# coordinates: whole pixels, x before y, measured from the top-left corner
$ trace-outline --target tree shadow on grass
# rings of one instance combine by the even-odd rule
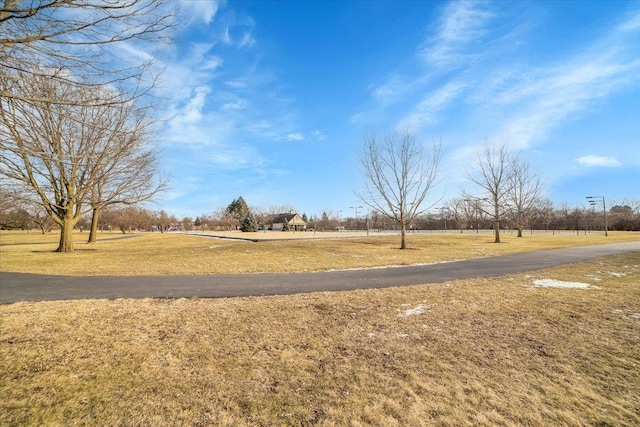
[[[78,248],[80,249],[75,249],[71,252],[69,253],[80,252],[94,252],[98,250],[97,248]],[[34,253],[62,253],[55,250],[35,250],[29,252]]]

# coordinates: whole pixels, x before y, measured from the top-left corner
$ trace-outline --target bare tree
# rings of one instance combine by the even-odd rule
[[[4,191],[0,191],[0,227],[6,226],[12,216],[15,218],[14,212],[23,211],[28,218],[30,223],[37,225],[41,230],[43,235],[51,230],[55,224],[45,212],[41,205],[37,204],[27,203],[17,198],[10,192]]]
[[[363,193],[356,193],[357,197],[369,207],[391,219],[399,225],[401,233],[401,249],[406,249],[406,227],[421,214],[425,212],[435,204],[423,207],[430,191],[436,183],[440,161],[441,146],[435,143],[428,149],[418,142],[415,135],[409,133],[399,134],[393,133],[386,136],[381,140],[372,135],[365,139],[364,147],[361,156],[361,166],[365,181],[365,189]]]
[[[448,210],[453,217],[453,219],[460,231],[460,233],[463,233],[464,228],[468,228],[472,222],[474,218],[475,210],[475,206],[469,203],[465,200],[461,198],[457,198],[448,202],[446,206]]]
[[[622,204],[625,205],[630,206],[634,214],[635,215],[636,215],[640,214],[640,199],[630,198],[627,198],[623,199]]]
[[[509,167],[509,172],[508,177],[509,181],[507,198],[510,205],[513,219],[517,232],[517,237],[522,237],[522,230],[527,224],[531,215],[539,204],[543,194],[543,183],[539,175],[531,169],[528,163],[517,157],[512,157]]]
[[[0,97],[20,99],[20,101],[77,102],[52,97],[55,93],[36,94],[20,91],[19,81],[27,74],[50,79],[65,84],[78,84],[85,87],[108,86],[119,89],[114,92],[101,92],[102,98],[85,99],[84,102],[93,104],[122,103],[141,96],[154,86],[158,73],[153,67],[153,56],[144,53],[159,41],[164,41],[174,23],[176,1],[161,0],[4,0],[0,5]],[[123,50],[131,53],[123,56]]]
[[[30,212],[26,209],[24,204],[20,203],[11,197],[9,197],[5,194],[0,194],[0,229],[30,229],[33,221]]]
[[[549,230],[549,228],[554,226],[553,222],[555,214],[553,203],[550,199],[546,199],[540,198],[537,202],[533,209],[532,215],[537,223],[537,228],[543,230]]]
[[[51,231],[55,225],[55,223],[43,208],[41,204],[34,203],[25,204],[25,210],[29,213],[31,221],[38,226],[43,234],[45,234]]]
[[[211,224],[214,230],[223,230],[227,231],[230,230],[235,229],[236,223],[236,219],[229,215],[227,211],[228,206],[224,207],[220,206],[212,213],[211,218],[212,216]]]
[[[162,234],[166,230],[171,222],[170,219],[169,215],[163,210],[161,210],[157,215],[155,220],[156,220]]]
[[[125,205],[135,205],[151,199],[166,188],[167,179],[157,179],[157,151],[149,147],[150,123],[143,109],[135,109],[134,104],[129,103],[117,106],[101,106],[89,107],[98,113],[96,125],[100,129],[92,136],[102,147],[101,151],[95,159],[95,166],[99,171],[96,175],[90,197],[92,212],[91,229],[88,242],[92,243],[96,241],[100,211],[107,206],[120,204]]]
[[[505,143],[497,145],[492,145],[486,142],[483,151],[477,154],[475,166],[468,174],[468,179],[473,183],[479,186],[487,195],[486,199],[489,203],[490,209],[484,211],[493,219],[495,238],[495,243],[500,243],[500,226],[505,216],[509,211],[509,196],[512,187],[511,170],[511,160]],[[466,195],[466,199],[473,199],[472,196]]]
[[[325,231],[329,229],[331,226],[331,222],[330,218],[332,213],[331,211],[326,211],[326,210],[322,212],[322,213],[319,224],[319,227],[321,231]]]
[[[95,98],[94,93],[102,88],[86,88],[47,79],[37,75],[26,75],[20,83],[20,91],[33,99],[52,98],[65,101],[60,103],[51,103],[45,100],[25,102],[19,99],[0,97],[0,191],[11,191],[16,199],[40,204],[61,228],[58,252],[69,252],[73,250],[72,230],[80,217],[95,207],[134,197],[145,199],[162,185],[154,182],[155,166],[153,151],[145,150],[147,126],[146,118],[137,114],[137,110],[126,108],[128,104],[91,106],[87,101]],[[149,181],[139,183],[136,179]],[[98,187],[103,192],[97,195]]]
[[[136,228],[136,221],[137,211],[134,207],[128,206],[126,207],[121,207],[113,209],[110,213],[112,218],[113,223],[121,232],[123,234],[130,232]]]

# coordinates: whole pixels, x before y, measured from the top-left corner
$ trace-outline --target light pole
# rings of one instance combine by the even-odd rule
[[[357,229],[358,217],[358,209],[362,209],[364,207],[362,206],[353,206],[349,208],[356,210],[355,211],[355,219],[356,227]]]
[[[606,207],[606,201],[604,196],[586,196],[586,198],[589,202],[592,207],[594,207],[598,204],[602,204],[603,208],[604,220],[604,228],[605,236],[608,236],[607,212]]]
[[[370,212],[368,212],[366,218],[366,228],[367,236],[369,236],[370,226]]]

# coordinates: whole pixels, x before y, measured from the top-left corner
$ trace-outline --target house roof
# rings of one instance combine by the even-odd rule
[[[293,223],[297,225],[302,224],[306,224],[306,223],[298,214],[294,213],[284,213],[282,214],[278,214],[272,221],[272,223],[276,224],[281,223],[291,223],[293,219],[294,221]]]

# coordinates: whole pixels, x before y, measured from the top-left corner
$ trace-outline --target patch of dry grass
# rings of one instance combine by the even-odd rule
[[[640,425],[640,257],[637,253],[535,272],[535,276],[520,274],[497,279],[473,280],[389,289],[257,298],[43,302],[0,306],[0,425],[189,425],[402,426]],[[585,282],[599,287],[590,290],[532,287],[534,278]]]
[[[97,243],[89,245],[84,243],[88,233],[76,233],[76,252],[69,254],[52,253],[57,245],[56,234],[46,235],[2,232],[0,236],[0,268],[4,271],[68,275],[140,275],[295,272],[440,262],[562,247],[636,240],[640,239],[638,233],[613,233],[607,238],[601,235],[537,235],[520,238],[507,234],[503,236],[504,243],[494,244],[490,234],[415,234],[408,237],[409,250],[400,251],[398,236],[378,236],[344,239],[249,242],[244,241],[215,239],[177,234],[144,233],[138,234],[101,233]]]

